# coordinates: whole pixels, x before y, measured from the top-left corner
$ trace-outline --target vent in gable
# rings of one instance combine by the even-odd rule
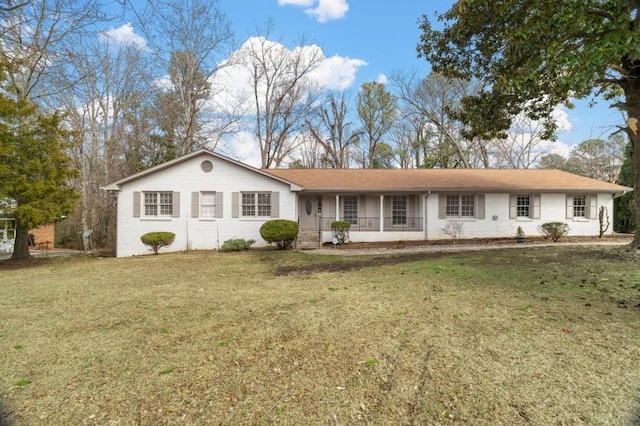
[[[204,160],[203,162],[202,160],[201,166],[200,164],[202,170],[207,173],[211,172],[213,168],[213,166],[212,162],[208,160]]]

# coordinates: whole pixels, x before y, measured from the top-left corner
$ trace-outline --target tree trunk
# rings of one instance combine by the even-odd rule
[[[634,179],[633,199],[636,207],[636,224],[640,225],[640,130],[638,126],[640,123],[640,110],[638,110],[636,114],[630,114],[629,125],[627,131],[631,141],[632,147],[631,158],[633,167]],[[636,229],[634,238],[630,245],[630,249],[640,249],[640,230]]]
[[[29,259],[31,256],[29,251],[28,240],[28,229],[25,229],[19,226],[17,226],[13,253],[10,259],[15,260]]]

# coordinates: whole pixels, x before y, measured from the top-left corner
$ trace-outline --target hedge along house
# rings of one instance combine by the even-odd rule
[[[464,238],[512,237],[520,225],[527,235],[539,235],[538,225],[546,222],[559,221],[569,223],[571,235],[597,235],[599,231],[598,210],[603,206],[613,218],[613,198],[632,189],[555,170],[418,169],[257,169],[207,150],[200,150],[103,186],[105,190],[117,193],[117,257],[149,253],[139,237],[148,231],[168,231],[176,234],[175,242],[165,250],[216,249],[227,239],[236,238],[255,239],[258,245],[266,245],[259,235],[259,228],[267,219],[280,218],[298,221],[301,231],[300,240],[313,247],[333,240],[332,221],[339,220],[351,223],[350,240],[356,242],[441,239],[450,237],[443,231],[448,225],[457,224]]]

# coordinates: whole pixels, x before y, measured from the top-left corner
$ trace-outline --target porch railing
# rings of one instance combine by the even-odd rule
[[[423,217],[411,217],[399,218],[385,217],[383,219],[383,232],[400,232],[423,231]],[[351,225],[350,232],[380,231],[380,217],[358,217]],[[324,231],[331,231],[331,223],[335,221],[336,217],[322,217],[321,229]]]

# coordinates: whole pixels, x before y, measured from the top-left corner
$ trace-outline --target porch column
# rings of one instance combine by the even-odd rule
[[[341,220],[340,216],[339,215],[339,200],[340,196],[336,194],[335,199],[335,220],[337,221]]]
[[[379,232],[384,232],[384,195],[380,195],[380,200],[379,219]]]
[[[431,191],[428,191],[422,198],[422,211],[423,217],[424,235],[424,239],[427,240],[429,239],[428,230],[427,213],[428,199],[431,194]]]

